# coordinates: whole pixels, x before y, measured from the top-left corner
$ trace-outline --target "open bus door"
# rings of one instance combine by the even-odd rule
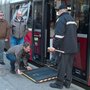
[[[25,41],[29,42],[31,44],[32,48],[30,52],[31,57],[30,57],[29,61],[34,62],[38,64],[42,64],[44,65],[47,61],[48,56],[49,58],[49,53],[47,51],[47,47],[49,47],[50,39],[50,21],[51,21],[55,22],[55,18],[53,14],[52,15],[54,8],[53,10],[54,5],[53,4],[53,0],[33,0],[31,4],[31,7],[29,13],[30,11],[29,15],[28,24],[28,28],[29,32],[27,33],[25,37]],[[51,9],[52,7],[52,11]],[[56,14],[55,12],[54,14]]]
[[[45,64],[47,61],[47,57],[49,57],[48,53],[49,54],[48,52],[47,54],[47,47],[49,47],[50,37],[50,25],[49,27],[50,23],[50,18],[51,20],[50,15],[50,4],[49,2],[54,0],[33,0],[32,5],[32,60],[37,63],[40,64],[45,65]]]
[[[46,26],[45,20],[46,22],[45,11],[45,6],[46,0],[33,0],[32,5],[32,60],[37,63],[42,63],[43,65],[46,55],[45,56],[46,46],[46,41],[47,33],[46,35],[47,31]]]

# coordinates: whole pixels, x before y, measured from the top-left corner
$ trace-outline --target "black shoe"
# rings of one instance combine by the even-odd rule
[[[5,65],[5,63],[4,62],[0,62],[1,65]]]
[[[51,82],[50,87],[55,88],[62,89],[63,87],[63,85],[57,85],[56,83],[52,83]]]
[[[9,71],[13,74],[15,74],[17,73],[13,70],[11,70]]]
[[[65,88],[70,88],[70,84],[68,84],[64,83]]]

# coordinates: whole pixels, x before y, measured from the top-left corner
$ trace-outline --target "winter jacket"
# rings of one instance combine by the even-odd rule
[[[63,12],[65,13],[61,14],[57,20],[55,31],[55,34],[54,43],[53,43],[55,48],[61,50],[65,53],[76,53],[78,51],[77,40],[77,24],[72,17],[68,12]]]
[[[6,20],[0,20],[0,39],[8,39],[10,35],[10,28]]]
[[[14,54],[16,56],[16,60],[15,67],[16,70],[20,68],[20,63],[23,62],[25,67],[27,66],[27,62],[30,57],[29,53],[26,53],[23,48],[23,45],[21,44],[19,45],[17,45],[10,48],[7,52],[7,54]]]
[[[27,28],[26,30],[26,26],[27,24],[25,19],[24,21],[23,17],[19,22],[15,17],[15,19],[11,21],[12,29],[12,36],[16,37],[17,38],[21,38],[25,36],[26,32]]]

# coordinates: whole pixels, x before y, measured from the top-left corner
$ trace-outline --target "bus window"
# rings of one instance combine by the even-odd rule
[[[88,34],[89,22],[89,7],[88,2],[86,3],[87,2],[83,2],[86,0],[83,1],[79,0],[75,0],[74,3],[75,3],[73,7],[73,14],[76,21],[78,25],[78,28],[77,33],[84,34]]]

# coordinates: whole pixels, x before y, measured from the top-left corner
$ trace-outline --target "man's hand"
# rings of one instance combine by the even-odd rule
[[[8,41],[7,37],[5,40],[6,41]]]
[[[21,75],[23,73],[18,69],[16,72],[18,72],[16,73]]]
[[[48,52],[54,52],[55,50],[55,48],[53,47],[48,47]]]
[[[25,67],[28,69],[26,70],[31,70],[33,69],[29,66]]]

